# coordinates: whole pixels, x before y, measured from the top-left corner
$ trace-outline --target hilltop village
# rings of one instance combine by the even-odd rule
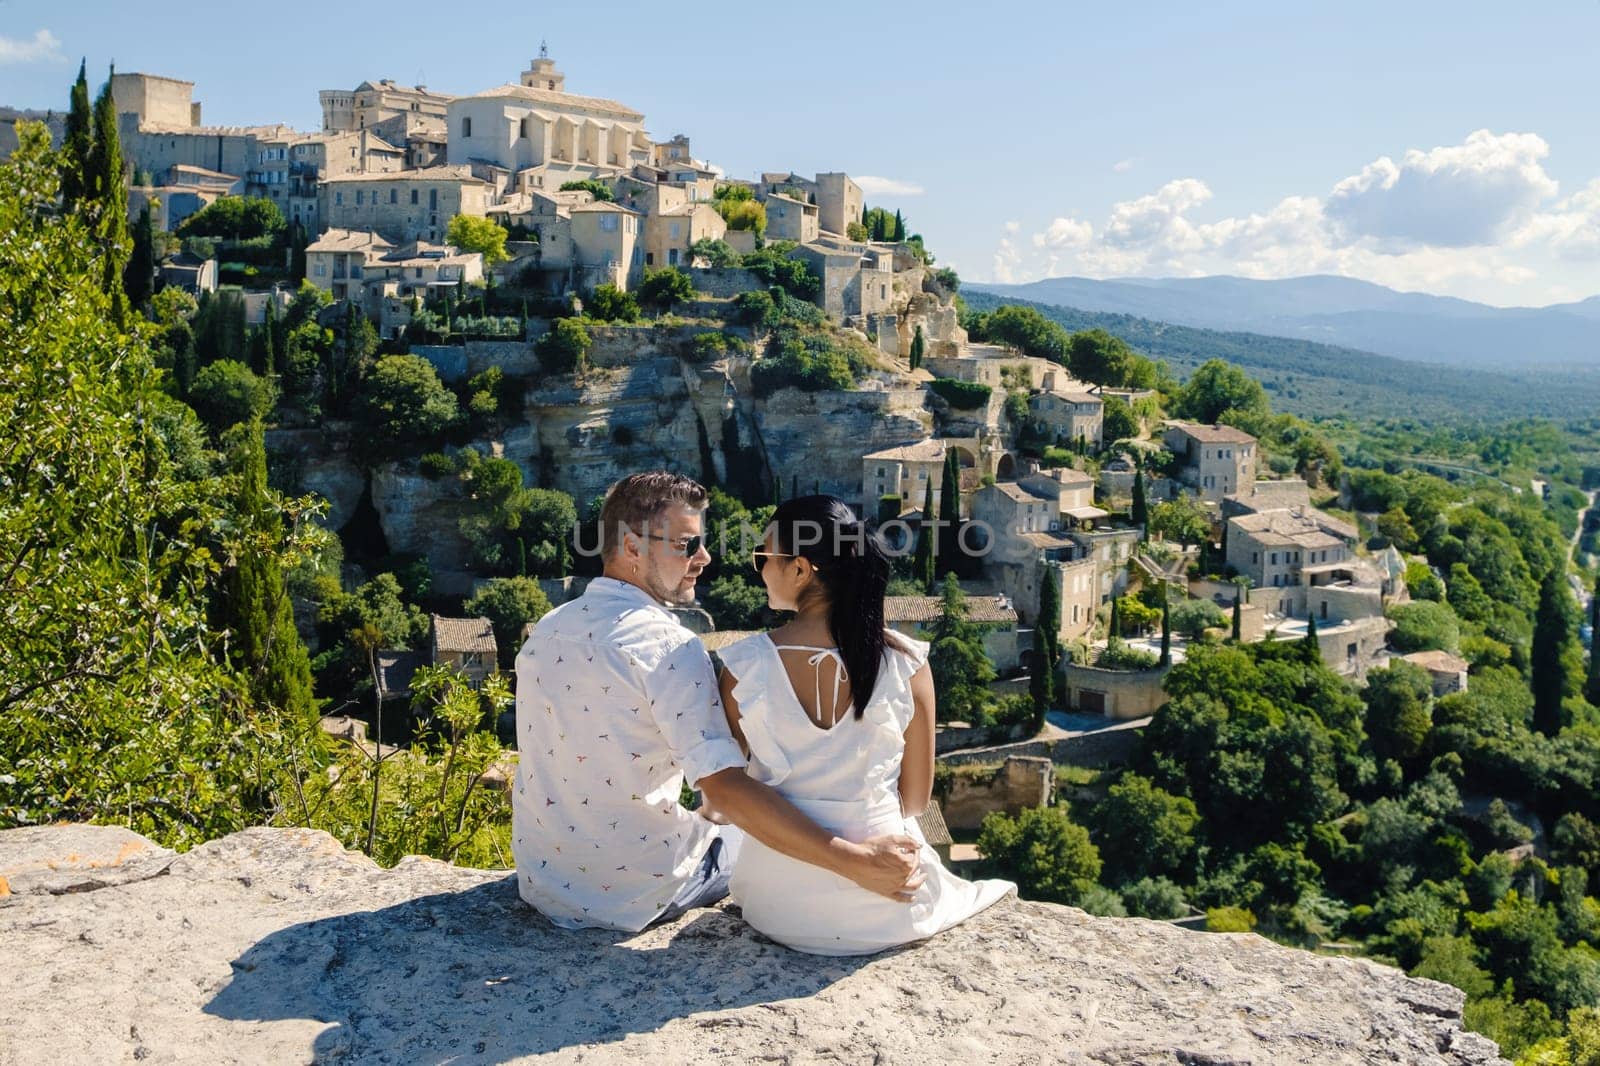
[[[281,487],[327,500],[326,527],[341,532],[345,566],[306,588],[302,629],[326,659],[330,587],[361,588],[383,569],[412,573],[401,593],[429,607],[431,621],[381,656],[383,695],[405,699],[416,666],[448,660],[486,677],[530,620],[453,617],[496,579],[534,577],[547,604],[575,596],[594,567],[559,545],[561,509],[541,527],[531,513],[563,493],[576,523],[615,477],[653,465],[685,470],[719,487],[744,519],[785,494],[830,491],[881,523],[904,551],[890,623],[926,637],[961,595],[990,665],[945,716],[1024,736],[1023,702],[1137,721],[1162,703],[1162,678],[1192,640],[1312,640],[1336,671],[1356,679],[1388,660],[1386,607],[1407,601],[1406,560],[1393,546],[1371,554],[1316,467],[1269,465],[1255,436],[1226,424],[1165,418],[1155,368],[1108,336],[1056,337],[1018,316],[963,316],[958,283],[895,212],[870,207],[848,173],[729,175],[695,157],[688,135],[653,140],[639,110],[576,91],[544,50],[515,81],[461,97],[382,79],[320,94],[323,129],[205,126],[192,83],[144,73],[114,73],[110,83],[131,183],[128,212],[149,235],[156,286],[189,294],[190,334],[235,339],[228,356],[271,385],[269,447]],[[730,571],[682,615],[714,648],[760,618],[759,592]],[[340,384],[383,362],[406,388],[460,400],[450,418],[430,416],[425,396],[373,433],[365,401]],[[1422,654],[1442,693],[1465,683],[1463,661],[1435,651]],[[936,516],[954,527],[929,539],[938,559],[914,561],[913,548]],[[194,380],[175,349],[174,376]],[[939,595],[947,572],[959,591]]]

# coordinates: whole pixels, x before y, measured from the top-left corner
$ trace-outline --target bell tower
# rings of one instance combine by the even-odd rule
[[[553,60],[549,58],[547,43],[541,42],[539,56],[531,61],[529,69],[521,74],[520,82],[524,86],[549,91],[564,92],[565,76],[556,67]]]

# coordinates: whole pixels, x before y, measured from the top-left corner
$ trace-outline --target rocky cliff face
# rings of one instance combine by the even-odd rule
[[[556,930],[518,900],[510,877],[414,858],[386,871],[316,831],[255,829],[174,855],[123,829],[61,825],[0,832],[0,943],[4,943],[8,988],[0,1000],[0,1063],[385,1061],[497,1063],[542,1057],[587,1062],[779,1061],[1172,1064],[1500,1064],[1492,1043],[1460,1029],[1461,993],[1362,961],[1327,958],[1279,947],[1255,936],[1194,934],[1155,922],[1093,918],[1071,908],[1008,901],[932,941],[866,959],[824,959],[791,953],[750,930],[727,904],[636,935]]]

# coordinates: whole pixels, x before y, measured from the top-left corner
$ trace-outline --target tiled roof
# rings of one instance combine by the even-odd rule
[[[387,252],[394,248],[393,244],[374,232],[336,228],[329,228],[315,242],[307,246],[306,251],[310,253],[319,252],[350,252],[354,251]]]
[[[376,652],[376,662],[378,673],[378,682],[382,696],[386,698],[403,696],[409,693],[411,681],[415,671],[425,662],[421,653],[402,649],[386,649]]]
[[[643,121],[643,115],[613,100],[585,96],[559,91],[535,88],[518,84],[507,84],[475,94],[473,98],[511,97],[558,108],[579,108],[613,115],[619,118],[634,121]]]
[[[944,442],[936,437],[865,454],[863,460],[931,461],[943,461],[945,450]]]
[[[940,616],[942,596],[890,596],[885,598],[885,621],[889,623],[902,622],[935,622]],[[993,596],[969,596],[966,601],[968,621],[982,623],[1017,623],[1018,613],[1007,598]]]
[[[951,845],[953,841],[943,817],[941,808],[937,801],[931,801],[916,820],[926,842],[934,848]]]
[[[1197,440],[1208,443],[1256,443],[1256,437],[1234,427],[1218,424],[1209,425],[1170,420],[1166,425],[1171,429],[1176,429]]]
[[[491,623],[488,618],[448,618],[432,614],[433,639],[435,652],[483,653],[496,654],[497,647]]]
[[[1422,668],[1433,672],[1457,674],[1467,672],[1470,665],[1466,660],[1440,650],[1430,650],[1403,655],[1401,658]]]
[[[343,183],[389,181],[459,181],[472,184],[486,184],[483,180],[472,175],[468,166],[438,166],[373,174],[352,174],[334,175],[321,179],[326,183]]]

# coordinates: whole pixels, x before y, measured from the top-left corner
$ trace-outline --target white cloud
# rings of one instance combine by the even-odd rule
[[[1129,157],[1116,162],[1111,168],[1114,173],[1125,173],[1132,169],[1138,162],[1137,158],[1133,157]]]
[[[1478,129],[1463,144],[1407,151],[1398,164],[1385,155],[1334,186],[1326,207],[1326,215],[1348,241],[1368,236],[1399,248],[1421,246],[1462,247],[1494,243],[1532,215],[1539,204],[1556,194],[1558,184],[1543,171],[1542,160],[1549,154],[1548,144],[1536,134],[1497,134]]]
[[[1591,272],[1589,285],[1600,286],[1600,177],[1564,199],[1553,201],[1559,187],[1542,166],[1550,147],[1537,134],[1477,132],[1455,145],[1408,151],[1397,161],[1383,157],[1332,185],[1328,196],[1290,195],[1264,210],[1210,219],[1202,217],[1213,190],[1198,177],[1177,178],[1148,194],[1112,204],[1101,224],[1070,216],[1055,216],[1033,233],[1009,221],[994,256],[994,281],[1016,283],[1072,273],[1092,277],[1230,274],[1269,279],[1325,272],[1362,278],[1401,289],[1446,292],[1499,303],[1567,299],[1575,280],[1574,267]]]
[[[23,64],[37,62],[60,63],[66,59],[60,50],[60,41],[48,29],[39,29],[31,39],[16,39],[0,35],[0,65]]]
[[[1093,228],[1089,222],[1063,217],[1056,217],[1044,232],[1033,235],[1032,240],[1034,247],[1060,249],[1085,246],[1092,240]]]
[[[1021,224],[1018,220],[1009,220],[1004,223],[1004,229],[1007,234],[1015,234],[1019,232]]]
[[[875,197],[890,196],[921,196],[925,191],[923,187],[914,183],[878,176],[863,175],[853,179],[866,195]]]

